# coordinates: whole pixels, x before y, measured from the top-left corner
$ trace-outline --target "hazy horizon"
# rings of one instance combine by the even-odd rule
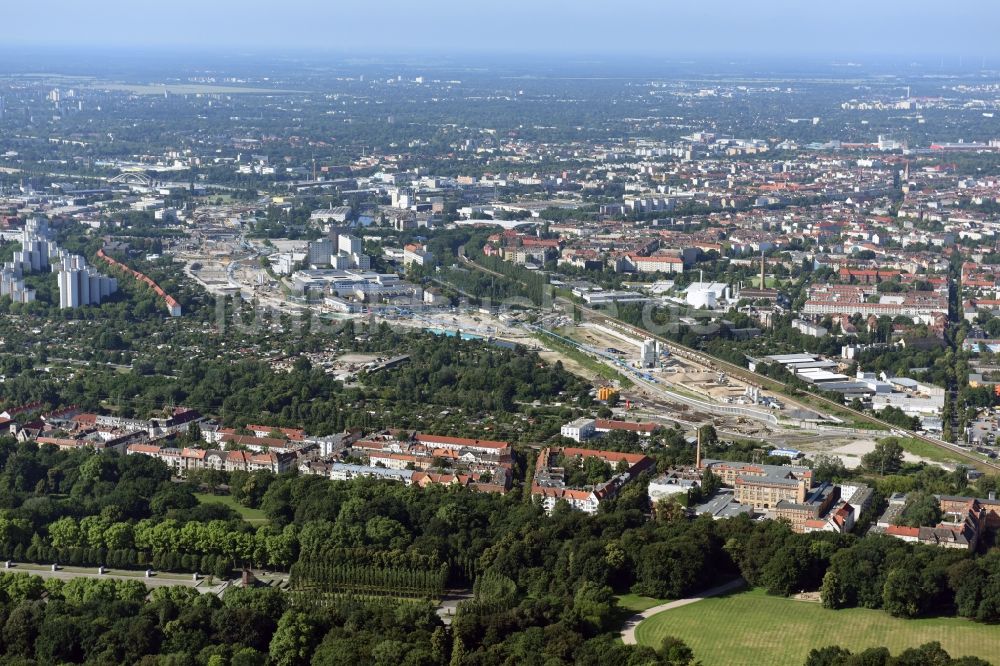
[[[303,0],[288,0],[279,4],[257,0],[176,0],[172,4],[148,5],[120,0],[92,0],[86,3],[38,0],[6,6],[3,14],[10,33],[3,46],[24,49],[148,50],[152,52],[233,50],[236,54],[275,55],[291,52],[378,55],[536,54],[569,57],[687,57],[724,56],[847,58],[905,57],[929,61],[947,57],[1000,66],[1000,44],[991,32],[1000,19],[1000,4],[960,0],[943,5],[929,0],[889,0],[822,3],[781,0],[736,3],[731,0],[704,0],[695,6],[673,2],[622,0],[612,3],[595,0],[533,2],[514,0],[495,5],[439,0],[419,3],[385,0],[377,5],[344,5]]]

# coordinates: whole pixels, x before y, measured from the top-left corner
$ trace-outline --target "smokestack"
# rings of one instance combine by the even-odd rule
[[[760,285],[760,289],[762,290],[766,288],[765,275],[765,269],[766,261],[763,250],[761,252],[761,262]]]
[[[696,458],[696,469],[700,469],[701,451],[701,444],[702,436],[701,427],[699,427],[697,433]]]

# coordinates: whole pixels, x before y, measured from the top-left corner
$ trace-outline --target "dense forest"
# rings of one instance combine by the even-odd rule
[[[826,606],[876,608],[901,617],[956,615],[982,622],[1000,622],[1000,558],[906,543],[887,537],[859,537],[829,533],[795,534],[786,523],[771,521],[691,519],[665,510],[649,521],[645,481],[631,485],[593,516],[559,505],[550,516],[518,489],[505,496],[439,487],[422,489],[373,480],[337,482],[314,476],[232,473],[227,480],[236,502],[262,510],[267,520],[255,528],[224,505],[199,504],[193,493],[207,477],[175,484],[164,464],[146,457],[58,451],[6,441],[0,449],[0,554],[15,560],[188,571],[227,576],[247,565],[292,570],[292,590],[262,604],[252,637],[242,628],[238,647],[277,658],[272,642],[286,633],[298,636],[300,651],[288,664],[341,662],[320,660],[327,640],[362,663],[383,663],[379,644],[357,640],[352,613],[402,613],[416,624],[402,622],[393,640],[420,644],[401,664],[611,664],[688,663],[690,651],[623,646],[612,639],[622,617],[614,595],[630,592],[658,598],[681,598],[737,576],[778,596],[822,588]],[[56,607],[92,625],[89,613],[110,613],[108,623],[131,627],[137,618],[177,618],[189,612],[204,619],[187,649],[168,639],[174,624],[143,624],[149,637],[136,648],[153,653],[187,651],[192,659],[208,645],[218,645],[216,615],[235,601],[175,599],[172,611],[148,611],[166,591],[143,603],[132,588],[110,584],[94,591],[53,592],[48,604],[31,604],[44,593],[36,584],[6,612],[43,618]],[[460,605],[449,633],[441,630],[425,604],[449,589],[471,589],[474,597]],[[5,632],[3,649],[44,661],[45,631],[34,631],[18,644]],[[72,655],[111,649],[83,630]],[[77,599],[128,605],[128,613],[78,603]],[[68,607],[53,604],[62,593]]]

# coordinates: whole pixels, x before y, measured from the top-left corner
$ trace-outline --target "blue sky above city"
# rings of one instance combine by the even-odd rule
[[[808,0],[700,0],[696,2],[661,0],[511,0],[490,3],[473,0],[384,0],[377,2],[294,0],[179,0],[157,3],[117,0],[24,0],[4,5],[5,40],[8,45],[230,49],[258,53],[307,49],[367,53],[530,52],[617,56],[631,54],[674,56],[717,54],[847,56],[851,55],[962,56],[981,59],[1000,55],[1000,42],[993,33],[1000,19],[1000,3],[987,0],[941,2],[937,0],[843,0],[836,2],[815,2]]]

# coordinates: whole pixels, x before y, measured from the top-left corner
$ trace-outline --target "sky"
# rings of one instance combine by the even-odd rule
[[[261,54],[310,50],[364,54],[530,53],[563,55],[688,57],[705,55],[828,56],[951,56],[1000,61],[1000,41],[994,34],[1000,19],[1000,2],[990,0],[454,0],[3,0],[0,10],[5,46],[55,47],[227,50]]]

